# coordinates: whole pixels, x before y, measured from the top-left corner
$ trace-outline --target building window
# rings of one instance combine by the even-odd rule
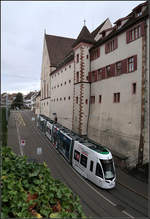
[[[71,68],[71,65],[69,65],[69,68]]]
[[[132,86],[132,94],[136,94],[136,83],[133,83]]]
[[[77,54],[76,59],[77,57],[76,61],[78,64],[79,60],[79,54]]]
[[[142,11],[140,11],[137,13],[137,17],[141,16],[142,15]]]
[[[93,49],[90,54],[90,59],[91,61],[97,59],[100,55],[100,47]]]
[[[66,72],[66,67],[65,70]]]
[[[128,72],[133,72],[134,70],[134,57],[130,57],[129,59],[128,57]]]
[[[95,96],[91,96],[90,101],[91,104],[95,104]]]
[[[57,100],[58,102],[58,97]]]
[[[66,85],[66,80],[64,84]]]
[[[86,57],[88,60],[88,55]]]
[[[105,44],[105,52],[106,54],[116,49],[117,47],[117,38],[114,38],[114,39],[110,41]]]
[[[71,80],[69,80],[69,83],[71,83]]]
[[[79,72],[76,72],[76,81],[78,84],[79,80]]]
[[[102,32],[102,37],[105,37],[105,31]]]
[[[117,26],[118,30],[119,29],[121,25],[121,21],[118,21]]]
[[[133,41],[141,37],[142,35],[142,33],[141,28],[143,24],[141,24],[133,28],[126,32],[126,42],[128,43]]]
[[[138,8],[136,11],[136,16],[138,17],[142,15],[142,11],[141,8]]]
[[[111,70],[110,65],[108,66],[106,66],[106,71],[107,77],[109,77],[111,73]]]
[[[62,87],[62,82],[61,85]]]
[[[87,100],[86,98],[85,103],[88,104],[88,99]]]
[[[114,93],[114,103],[119,103],[120,101],[120,93]]]
[[[123,63],[120,62],[116,63],[116,75],[120,75],[122,70],[121,66],[122,68],[122,64]]]
[[[100,95],[99,95],[99,102],[100,104],[102,100],[102,96]]]
[[[63,98],[60,98],[60,102],[62,99]]]
[[[78,95],[76,98],[76,104],[78,104]]]
[[[70,96],[69,95],[68,100],[70,100]]]

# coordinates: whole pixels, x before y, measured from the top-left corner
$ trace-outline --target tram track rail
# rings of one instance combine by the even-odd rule
[[[26,121],[26,125],[28,123],[33,130],[34,128],[34,132],[39,134],[45,142],[51,144],[47,138],[43,133],[43,132],[36,127],[36,123],[34,121],[33,123],[28,121]],[[150,199],[146,196],[136,191],[132,188],[125,184],[119,181],[117,181],[118,184],[131,192],[132,192],[146,200],[148,200]],[[131,218],[135,218],[131,215],[129,214],[131,213],[126,212],[125,207],[124,208],[123,206],[121,211],[126,215]],[[127,204],[129,203],[124,202],[125,206],[129,206],[129,207],[134,209],[134,210],[140,212],[138,213],[142,214],[144,213],[140,211],[135,208],[136,209],[132,208],[134,207]],[[25,113],[22,114],[26,117],[26,118],[30,120],[31,119],[29,115]],[[114,207],[115,205],[118,209],[120,207],[119,204],[115,204]],[[111,194],[111,191],[106,191],[109,193],[113,196],[115,194]],[[53,149],[58,153],[56,149],[54,147]],[[144,216],[146,216],[145,213]],[[97,192],[99,193],[98,190]],[[40,141],[42,141],[41,139]],[[121,201],[123,201],[122,199]]]
[[[150,198],[147,196],[143,195],[143,194],[138,192],[132,188],[125,184],[120,181],[117,181],[117,183],[125,188],[130,191],[145,199],[148,200],[150,200]],[[45,136],[47,141],[49,141],[46,136],[44,135]],[[30,119],[30,118],[28,115],[27,117]],[[42,133],[40,130],[39,131]],[[32,126],[33,128],[33,125]],[[36,127],[36,126],[35,125],[35,127]],[[42,137],[43,137],[44,136],[42,136]],[[49,143],[50,143],[51,142],[49,142]]]

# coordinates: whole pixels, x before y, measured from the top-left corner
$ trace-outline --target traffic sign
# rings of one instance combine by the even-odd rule
[[[21,146],[25,146],[26,143],[24,139],[21,139],[21,143],[20,144]]]
[[[42,153],[42,149],[43,148],[39,147],[37,149],[37,155],[43,154]]]

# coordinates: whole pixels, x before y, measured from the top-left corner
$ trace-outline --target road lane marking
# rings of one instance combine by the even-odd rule
[[[99,192],[94,188],[87,182],[86,183],[86,179],[85,179],[74,169],[73,168],[73,167],[69,165],[65,158],[63,156],[59,156],[66,162],[67,166],[69,166],[71,169],[72,167],[72,169],[76,175],[79,175],[77,176],[81,178],[80,179],[84,182],[93,190],[100,196],[105,200],[111,204],[112,206],[117,207],[117,204],[116,204],[107,198]],[[49,149],[50,149],[50,147],[52,151],[54,149],[57,154],[60,154],[52,144],[46,137],[46,136],[41,135],[43,134],[36,126],[32,125],[32,126],[37,134],[39,134],[42,139],[47,143],[48,141],[48,144],[46,144]],[[134,218],[133,216],[126,211],[124,210],[121,211],[121,212],[126,215],[130,218]],[[49,144],[52,146],[52,147],[49,146]],[[27,117],[29,118],[28,115]]]
[[[118,206],[116,204],[101,194],[95,189],[87,182],[86,183],[85,179],[80,176],[79,173],[78,173],[74,170],[72,166],[68,165],[68,162],[66,160],[63,156],[59,156],[67,163],[67,167],[68,166],[74,171],[74,174],[75,172],[77,176],[78,175],[83,182],[84,182],[93,190],[104,199],[112,205],[114,206]],[[40,132],[37,132],[38,131],[34,128],[35,129],[37,133],[39,133],[40,137],[41,137],[45,140],[47,141],[52,145],[48,140],[47,138],[44,138],[44,136],[42,136]],[[57,153],[57,154],[61,154],[56,150],[57,149],[53,147],[54,149]],[[48,148],[50,148],[48,144],[46,144]]]
[[[127,216],[131,218],[136,218],[134,217],[130,214],[124,210],[122,212],[127,215]]]
[[[26,126],[26,125],[22,116],[20,112],[19,112],[15,115],[15,119],[18,123],[18,126],[23,125],[21,126]]]
[[[16,123],[17,132],[19,145],[21,155],[23,156],[24,154],[23,155],[23,150],[21,144],[21,139],[19,129]]]

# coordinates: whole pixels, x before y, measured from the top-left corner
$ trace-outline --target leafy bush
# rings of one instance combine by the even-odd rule
[[[1,109],[1,119],[0,119],[2,122],[2,145],[5,146],[7,145],[7,126],[6,113],[6,109],[7,108],[3,107]]]
[[[8,147],[2,147],[2,174],[1,178],[2,182],[2,197],[1,195],[2,203],[2,212],[1,218],[35,218],[35,217],[39,218],[43,217],[50,218],[76,218],[80,217],[85,218],[78,196],[74,195],[72,191],[65,185],[58,180],[51,177],[50,172],[45,163],[41,164],[32,162],[32,163],[27,162],[27,157],[18,156]]]

